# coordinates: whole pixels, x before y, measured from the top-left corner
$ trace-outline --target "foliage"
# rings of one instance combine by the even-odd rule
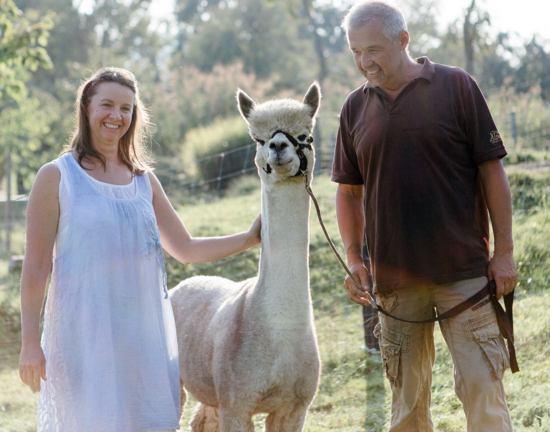
[[[154,155],[175,155],[180,153],[182,144],[186,135],[191,129],[208,125],[216,119],[232,117],[238,114],[235,96],[237,88],[241,88],[256,98],[262,99],[272,91],[274,84],[272,80],[259,80],[254,73],[245,72],[241,61],[237,61],[231,64],[225,65],[218,64],[210,72],[201,72],[196,66],[185,66],[170,73],[168,83],[157,83],[152,90],[143,93],[151,108],[156,127],[154,139],[157,144],[153,148]]]
[[[250,151],[248,146],[252,143],[246,122],[240,116],[215,121],[211,125],[191,130],[187,135],[184,142],[183,162],[187,172],[197,180],[207,181],[217,178],[220,174],[227,175],[238,172],[249,167],[253,166],[254,150]],[[224,186],[229,182],[224,181]],[[245,155],[249,155],[245,161]]]
[[[0,110],[5,102],[11,100],[18,100],[25,97],[26,93],[24,84],[29,71],[36,71],[38,67],[52,68],[52,64],[45,48],[48,41],[49,31],[53,26],[53,16],[49,14],[34,20],[36,14],[28,10],[26,14],[19,10],[12,0],[0,0]]]
[[[550,78],[547,76],[550,69],[550,53],[547,53],[544,47],[544,42],[534,36],[532,40],[525,45],[525,52],[520,58],[520,65],[514,76],[514,83],[519,92],[529,92],[533,86],[540,86],[540,95],[543,100],[550,101]]]

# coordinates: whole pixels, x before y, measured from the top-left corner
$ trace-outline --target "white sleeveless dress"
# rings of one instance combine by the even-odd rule
[[[70,188],[66,241],[62,249],[57,246],[46,308],[42,345],[46,358],[46,381],[42,380],[38,406],[38,432],[137,432],[164,429],[179,429],[180,405],[178,354],[174,319],[166,288],[166,278],[160,237],[152,204],[152,191],[148,174],[134,177],[135,191],[132,198],[115,198],[104,194],[93,179],[83,170],[71,154],[67,154],[55,161],[65,175]]]

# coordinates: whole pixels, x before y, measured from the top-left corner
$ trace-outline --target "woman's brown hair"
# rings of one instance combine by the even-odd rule
[[[75,152],[78,156],[78,162],[82,167],[82,160],[87,159],[93,163],[94,159],[99,160],[105,169],[106,161],[104,156],[93,148],[91,138],[91,133],[88,115],[88,108],[92,97],[96,94],[98,86],[102,83],[117,83],[131,89],[135,96],[131,123],[127,131],[119,142],[119,157],[127,165],[131,172],[140,175],[145,172],[151,170],[151,160],[146,151],[146,145],[150,135],[150,124],[148,111],[140,100],[138,83],[131,72],[119,68],[107,67],[99,70],[90,78],[81,84],[78,91],[75,109],[76,119],[76,126],[69,143],[61,154]]]

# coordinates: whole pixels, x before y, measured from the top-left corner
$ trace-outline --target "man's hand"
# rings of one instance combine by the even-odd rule
[[[509,294],[515,287],[517,283],[517,271],[515,262],[512,253],[499,254],[495,253],[491,259],[488,266],[488,280],[495,280],[496,284],[496,294],[498,300],[504,295]]]
[[[351,272],[356,279],[363,288],[363,292],[359,289],[347,274],[344,283],[344,287],[349,298],[354,302],[361,305],[365,305],[369,304],[367,298],[368,292],[371,288],[368,284],[369,279],[368,275],[368,271],[362,263],[358,263],[349,267]]]

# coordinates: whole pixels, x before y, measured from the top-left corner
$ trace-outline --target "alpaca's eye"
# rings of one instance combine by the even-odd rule
[[[261,145],[264,145],[265,143],[265,141],[261,140],[256,138],[255,140]]]
[[[299,136],[298,135],[298,139],[299,141],[303,141],[305,140],[307,136],[304,134]]]

